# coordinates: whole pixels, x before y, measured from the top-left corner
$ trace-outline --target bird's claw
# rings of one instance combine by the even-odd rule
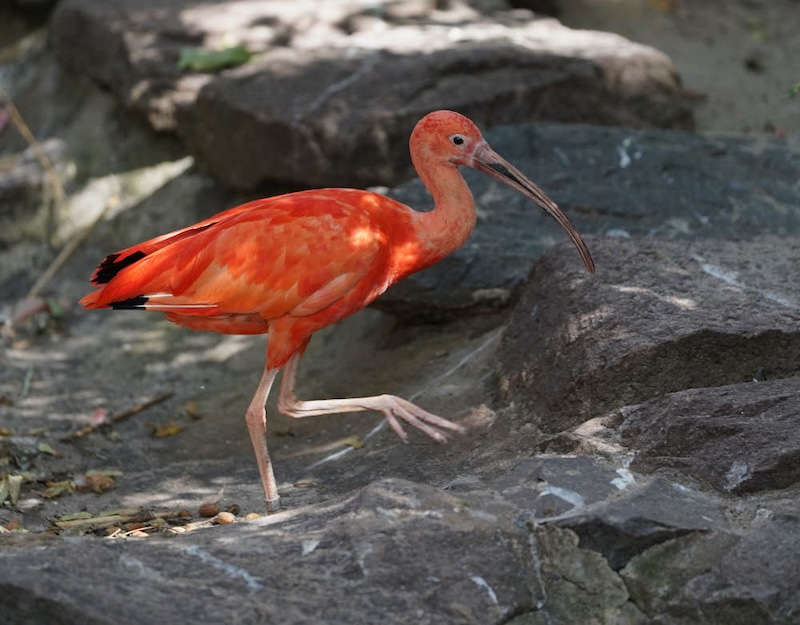
[[[408,401],[398,397],[389,396],[389,405],[382,410],[390,426],[403,442],[408,442],[408,436],[400,423],[400,419],[423,432],[438,443],[444,443],[448,441],[447,433],[440,431],[444,429],[462,434],[467,431],[460,425],[433,414]]]

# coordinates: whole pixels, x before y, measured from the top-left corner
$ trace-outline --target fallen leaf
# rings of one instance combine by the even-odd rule
[[[141,538],[145,538],[149,536],[147,533],[141,530],[137,529],[127,533],[127,536],[132,537]]]
[[[194,400],[191,400],[186,402],[183,406],[184,411],[192,418],[198,420],[202,418],[203,416],[200,410],[200,407],[198,402]]]
[[[87,489],[99,494],[104,492],[113,487],[115,481],[113,476],[106,474],[98,473],[100,474],[86,474],[85,478]]]
[[[51,445],[45,442],[41,442],[37,444],[37,448],[40,452],[48,454],[54,456],[60,455],[55,451]]]
[[[47,300],[47,304],[50,314],[53,318],[58,319],[63,318],[65,314],[64,309],[55,299],[51,298]]]
[[[153,426],[152,435],[155,438],[162,438],[176,435],[183,431],[184,427],[180,425],[171,422],[166,424]]]
[[[11,501],[12,505],[16,505],[20,494],[22,482],[24,478],[23,475],[17,474],[8,474],[6,478],[8,489],[8,499]]]
[[[65,494],[69,494],[73,493],[75,489],[72,480],[63,480],[65,481],[49,482],[46,483],[47,488],[42,494],[43,497],[48,498],[54,498],[59,497]]]
[[[57,518],[56,520],[61,522],[66,521],[72,521],[82,519],[87,519],[92,518],[92,514],[86,511],[83,511],[75,513],[67,514]]]
[[[7,437],[9,437],[13,435],[13,433],[11,429],[7,427],[0,427],[0,436]],[[0,398],[0,403],[2,403],[2,398]]]
[[[359,437],[355,436],[345,438],[346,439],[342,440],[342,444],[349,446],[355,449],[361,449],[364,445],[363,441]]]
[[[198,514],[202,517],[212,517],[216,516],[219,512],[219,508],[218,504],[209,502],[207,503],[203,503],[198,509]]]
[[[178,63],[179,69],[203,72],[212,72],[244,64],[249,61],[252,55],[245,45],[239,45],[217,50],[194,47],[182,49]]]
[[[12,519],[12,520],[8,522],[5,526],[6,530],[12,531],[22,529],[22,524],[20,520],[16,519]]]
[[[89,420],[90,424],[94,426],[98,426],[103,424],[107,422],[108,416],[108,412],[105,408],[99,407],[95,409],[95,410]]]

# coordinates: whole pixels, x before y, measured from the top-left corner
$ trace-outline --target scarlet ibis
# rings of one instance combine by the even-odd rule
[[[436,111],[420,119],[410,136],[410,154],[415,169],[435,201],[434,211],[420,212],[387,197],[369,191],[340,188],[308,190],[248,202],[183,229],[170,232],[105,257],[90,280],[98,288],[81,299],[83,307],[163,311],[169,321],[194,329],[233,334],[268,334],[266,365],[245,417],[257,461],[268,511],[279,509],[279,495],[267,446],[265,401],[278,371],[284,369],[277,405],[281,412],[294,418],[368,410],[381,411],[394,431],[406,441],[402,420],[440,442],[446,441],[445,431],[462,432],[462,427],[393,395],[307,401],[297,399],[294,393],[297,365],[313,333],[367,306],[393,283],[442,259],[463,244],[477,222],[473,198],[458,166],[473,167],[505,183],[531,199],[559,222],[577,249],[589,273],[595,268],[588,248],[568,218],[540,188],[490,148],[473,121],[453,111]]]

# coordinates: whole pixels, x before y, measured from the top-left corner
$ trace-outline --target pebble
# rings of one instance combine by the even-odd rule
[[[215,518],[216,522],[220,524],[229,524],[235,522],[235,515],[230,512],[222,511],[217,514]]]

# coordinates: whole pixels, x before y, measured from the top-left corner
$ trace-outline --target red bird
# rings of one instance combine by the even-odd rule
[[[439,441],[445,441],[444,430],[462,432],[461,426],[430,413],[404,399],[390,395],[346,399],[298,400],[294,393],[297,365],[313,333],[367,306],[393,283],[442,259],[464,243],[477,222],[473,198],[458,168],[463,165],[483,171],[529,197],[559,222],[577,248],[589,273],[595,270],[589,250],[567,217],[542,190],[490,148],[473,121],[453,111],[436,111],[419,120],[409,140],[413,165],[435,201],[435,209],[421,213],[385,196],[362,190],[336,188],[309,190],[253,201],[223,212],[184,229],[168,233],[105,257],[90,280],[98,288],[81,299],[83,307],[163,311],[169,321],[194,329],[233,334],[269,334],[265,369],[245,417],[260,472],[268,512],[279,509],[279,496],[267,447],[265,402],[277,372],[284,368],[277,409],[295,418],[334,413],[374,410],[382,412],[392,428],[405,441],[401,420]]]

